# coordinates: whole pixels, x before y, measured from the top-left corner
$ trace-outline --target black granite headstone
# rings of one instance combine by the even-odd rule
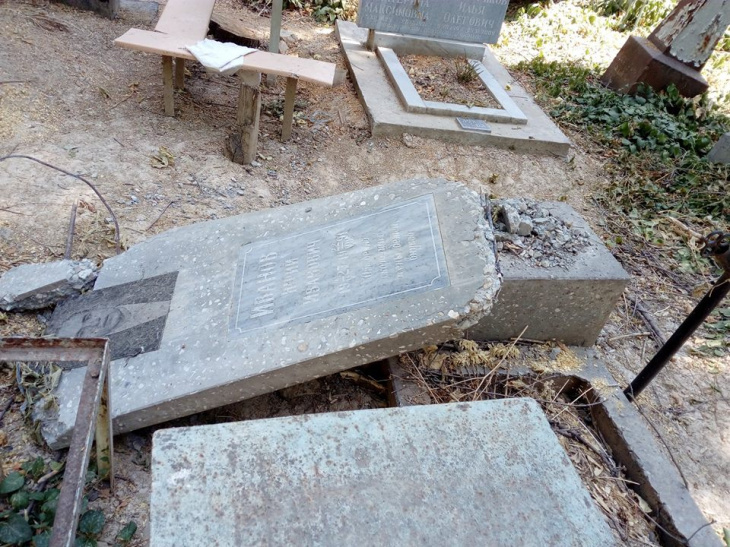
[[[63,302],[57,306],[48,325],[47,334],[63,337],[106,337],[110,339],[111,360],[134,356],[159,349],[178,273],[171,273],[89,292],[80,296]]]

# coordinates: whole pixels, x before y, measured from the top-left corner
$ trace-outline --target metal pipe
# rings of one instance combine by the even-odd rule
[[[712,256],[718,264],[723,268],[724,272],[685,320],[651,360],[623,392],[631,402],[644,390],[658,373],[665,367],[668,362],[686,342],[730,291],[730,233],[713,232],[705,238],[705,246],[702,250],[702,256],[708,257]]]

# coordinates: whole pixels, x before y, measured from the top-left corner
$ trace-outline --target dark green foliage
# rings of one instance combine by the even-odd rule
[[[626,214],[638,211],[640,217],[669,209],[696,219],[710,216],[721,218],[730,216],[730,196],[728,192],[728,167],[709,163],[705,157],[715,141],[730,128],[730,119],[716,111],[705,96],[693,99],[682,98],[673,85],[664,92],[658,93],[644,86],[634,95],[622,95],[599,85],[597,69],[574,64],[548,63],[539,57],[531,61],[520,63],[517,68],[534,74],[539,91],[553,99],[550,114],[560,122],[584,128],[598,144],[605,146],[628,176],[608,190],[606,197],[614,207],[619,205]]]
[[[21,471],[10,472],[0,483],[0,545],[46,547],[49,543],[51,530],[56,512],[60,491],[57,487],[60,480],[60,474],[63,464],[58,462],[52,462],[48,465],[41,457],[24,462],[20,467]],[[82,514],[79,523],[76,541],[76,545],[87,547],[95,546],[104,529],[105,517],[101,511],[89,510]],[[120,533],[118,539],[122,544],[128,543],[136,530],[135,523],[129,523]],[[88,502],[85,497],[81,506],[83,512]],[[48,466],[55,472],[46,474]],[[89,477],[96,477],[94,473],[90,472]]]

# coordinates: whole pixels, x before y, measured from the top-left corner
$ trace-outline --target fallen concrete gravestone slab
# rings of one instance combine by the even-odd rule
[[[265,211],[197,224],[160,234],[105,262],[93,291],[60,308],[52,320],[48,332],[64,336],[110,336],[114,359],[111,369],[112,410],[116,434],[220,406],[431,344],[455,338],[489,312],[499,284],[490,232],[479,196],[458,183],[417,179]],[[59,410],[43,419],[42,431],[51,448],[62,447],[68,442],[74,421],[83,369],[67,371],[55,392]]]
[[[605,546],[617,543],[534,399],[507,400],[317,414],[156,431],[153,441],[150,546],[217,545],[511,545],[530,546],[559,545]]]

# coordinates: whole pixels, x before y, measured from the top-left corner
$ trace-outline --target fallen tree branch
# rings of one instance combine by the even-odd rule
[[[40,164],[82,181],[90,187],[99,198],[110,214],[115,227],[115,236],[114,238],[117,255],[121,252],[120,235],[120,230],[117,218],[115,214],[106,200],[99,191],[96,186],[81,176],[70,172],[46,162],[30,156],[17,154],[10,154],[0,158],[0,162],[10,159],[26,159]]]

